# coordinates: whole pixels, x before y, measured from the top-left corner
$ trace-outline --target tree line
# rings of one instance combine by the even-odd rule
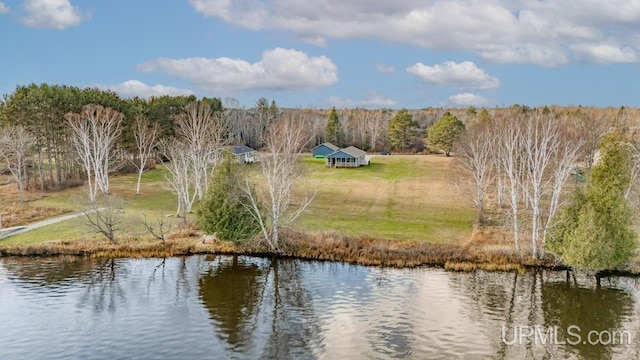
[[[636,236],[632,229],[634,214],[638,209],[638,191],[640,168],[639,136],[636,127],[637,115],[623,107],[619,109],[559,109],[514,107],[506,111],[471,118],[464,133],[458,138],[455,147],[462,183],[466,185],[475,206],[479,224],[490,221],[509,226],[515,251],[519,253],[525,249],[536,259],[544,258],[549,252],[560,257],[566,264],[598,270],[609,269],[621,265],[635,256]]]
[[[22,201],[25,189],[57,190],[80,184],[86,184],[89,202],[94,203],[101,194],[109,194],[109,175],[115,172],[137,172],[136,194],[140,192],[140,175],[157,161],[166,164],[168,185],[177,196],[177,213],[186,218],[195,203],[208,197],[209,186],[229,192],[229,179],[211,179],[216,166],[225,159],[224,150],[232,144],[243,144],[263,151],[262,174],[266,187],[254,187],[246,178],[236,179],[234,197],[243,199],[243,210],[227,204],[232,209],[253,218],[252,227],[260,231],[271,248],[279,249],[279,228],[292,222],[309,203],[314,194],[306,194],[295,211],[289,209],[294,186],[301,180],[296,164],[297,154],[327,140],[339,146],[353,145],[368,151],[394,150],[404,153],[435,151],[456,157],[476,208],[478,221],[484,222],[487,211],[509,220],[515,251],[526,248],[534,258],[540,258],[549,250],[575,258],[575,238],[584,233],[599,234],[601,247],[609,243],[601,238],[621,233],[616,226],[600,233],[585,228],[591,220],[610,223],[601,212],[612,204],[633,207],[640,203],[636,189],[640,172],[636,129],[637,109],[602,109],[575,107],[530,108],[522,104],[500,109],[455,109],[429,108],[417,110],[365,109],[284,109],[262,97],[249,109],[239,107],[237,100],[186,96],[166,96],[148,99],[123,99],[111,91],[44,84],[20,86],[0,102],[0,171],[6,169],[16,181]],[[594,178],[582,195],[571,195],[571,180]],[[623,182],[590,173],[599,166],[608,166],[604,174],[618,173]],[[629,145],[602,147],[603,139],[617,132],[616,143]],[[619,251],[629,254],[629,240],[636,237],[624,235],[627,240],[612,257],[623,258]],[[627,158],[628,168],[617,169],[606,162]],[[620,183],[616,189],[602,190],[607,182]],[[632,220],[617,219],[620,227],[627,227]],[[614,150],[626,152],[620,156],[607,152]],[[569,205],[572,201],[577,210],[571,213]],[[619,216],[632,216],[625,209]],[[558,224],[573,224],[571,228],[564,228]]]

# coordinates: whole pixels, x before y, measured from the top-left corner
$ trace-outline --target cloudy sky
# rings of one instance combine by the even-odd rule
[[[109,88],[126,97],[171,94],[192,94],[237,99],[242,106],[252,106],[259,97],[267,97],[286,107],[311,107],[421,108],[431,106],[509,106],[514,104],[539,105],[640,106],[640,0],[341,0],[179,0],[163,1],[141,0],[0,0],[0,94],[12,93],[16,86],[33,82]]]

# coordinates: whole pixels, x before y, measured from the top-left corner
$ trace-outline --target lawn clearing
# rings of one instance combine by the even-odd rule
[[[460,243],[471,238],[474,211],[469,201],[458,194],[452,178],[453,159],[441,156],[382,156],[373,158],[370,166],[353,169],[329,169],[324,167],[324,159],[315,159],[305,154],[301,159],[307,171],[306,180],[318,190],[315,199],[294,225],[295,229],[316,233],[333,230],[352,236],[364,236],[378,238],[416,240],[438,243]],[[126,200],[123,210],[126,218],[122,235],[137,236],[146,234],[140,220],[145,214],[150,221],[158,221],[159,217],[175,214],[177,197],[167,190],[164,177],[167,172],[162,167],[143,173],[141,195],[135,195],[136,174],[111,177],[110,192]],[[44,242],[50,240],[70,240],[99,236],[89,232],[78,219],[73,219],[11,237],[1,242],[8,244],[27,244]],[[66,191],[45,193],[39,199],[30,201],[30,206],[56,208],[68,211],[77,211],[79,203],[86,199],[85,188],[77,187]],[[252,178],[257,179],[258,165],[252,167]],[[170,217],[175,227],[182,219]],[[193,213],[190,220],[196,220]]]
[[[118,234],[122,235],[135,236],[147,235],[142,223],[142,219],[145,215],[150,223],[157,223],[160,218],[175,214],[177,200],[175,195],[166,189],[164,177],[166,172],[162,166],[153,170],[145,172],[142,177],[141,194],[135,195],[137,175],[132,174],[110,177],[110,193],[125,200],[123,211],[125,219],[122,225],[123,230]],[[44,242],[51,240],[65,240],[84,239],[99,236],[89,231],[82,223],[81,218],[76,218],[30,231],[2,240],[1,244],[28,244]],[[40,198],[29,202],[29,206],[61,209],[70,212],[78,211],[87,197],[84,186],[81,186],[63,191],[44,193]],[[176,223],[183,220],[171,216],[167,221]]]
[[[393,239],[407,239],[434,242],[458,243],[470,239],[474,215],[474,211],[468,200],[459,195],[451,177],[452,173],[453,159],[441,156],[386,156],[374,157],[371,161],[371,165],[355,169],[331,169],[325,168],[323,159],[315,159],[310,156],[304,156],[303,162],[308,171],[307,177],[317,186],[318,191],[313,202],[296,224],[297,229],[314,232],[333,230],[353,236],[366,236]]]

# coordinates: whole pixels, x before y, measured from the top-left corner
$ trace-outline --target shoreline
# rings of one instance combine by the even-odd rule
[[[461,245],[432,243],[403,240],[378,239],[362,237],[349,237],[334,232],[318,234],[312,234],[290,231],[285,231],[283,235],[283,244],[280,252],[271,251],[258,242],[235,243],[218,240],[205,240],[200,233],[181,234],[170,238],[164,244],[159,241],[146,238],[129,238],[121,240],[118,244],[111,244],[103,239],[92,239],[72,241],[53,241],[44,243],[0,246],[0,257],[32,257],[71,256],[101,258],[143,258],[200,255],[200,254],[249,256],[339,262],[358,265],[397,268],[437,267],[449,271],[471,272],[476,270],[493,271],[524,271],[532,268],[555,270],[567,270],[548,259],[543,261],[521,256],[506,250],[486,250],[471,243]]]
[[[29,257],[34,258],[63,256],[101,258],[160,258],[178,256],[208,255],[247,256],[254,257],[288,259],[297,259],[305,261],[338,262],[346,264],[387,268],[408,269],[423,267],[432,267],[454,272],[473,272],[479,270],[490,272],[499,271],[511,272],[516,271],[521,273],[531,270],[574,271],[569,267],[556,263],[551,255],[541,260],[525,255],[518,255],[503,244],[478,240],[472,240],[464,244],[436,243],[402,240],[380,239],[364,237],[351,237],[335,232],[312,234],[288,230],[283,232],[283,243],[280,252],[272,251],[258,241],[235,243],[228,241],[207,239],[201,232],[186,230],[169,236],[164,244],[158,240],[147,237],[130,237],[121,239],[117,244],[111,244],[106,239],[98,238],[69,241],[59,240],[33,244],[3,245],[0,240],[0,259],[4,257]],[[635,267],[590,272],[589,274],[601,278],[616,276],[639,278],[638,263],[634,263]],[[483,236],[481,230],[477,235]]]

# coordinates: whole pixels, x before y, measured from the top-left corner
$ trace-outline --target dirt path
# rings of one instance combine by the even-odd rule
[[[16,235],[21,234],[28,231],[60,222],[68,220],[84,215],[81,211],[80,213],[74,213],[41,221],[27,225],[0,229],[0,240]]]

